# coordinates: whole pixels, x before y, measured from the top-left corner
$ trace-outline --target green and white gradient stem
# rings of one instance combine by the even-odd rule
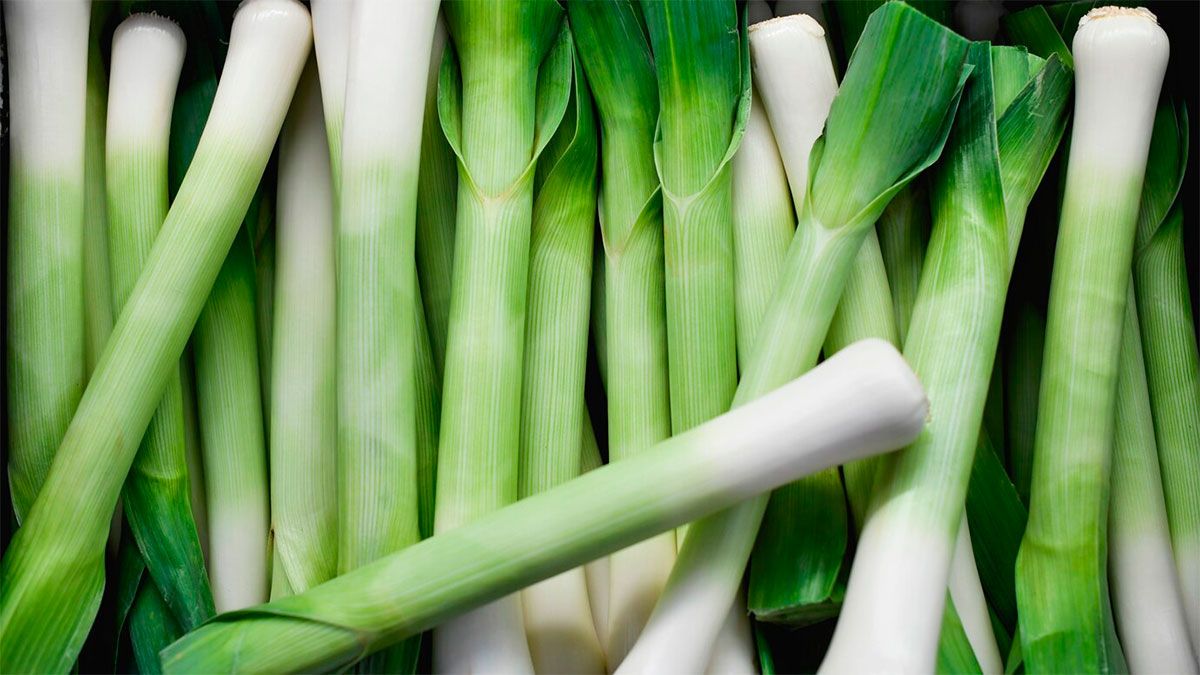
[[[1187,110],[1169,100],[1160,103],[1152,137],[1135,244],[1134,274],[1157,446],[1175,559],[1184,595],[1193,653],[1200,654],[1200,466],[1200,363],[1187,278],[1182,205],[1176,200],[1186,173],[1189,136]]]
[[[795,217],[787,178],[772,129],[759,95],[755,94],[741,144],[732,161],[732,192],[737,342],[739,361],[746,362],[753,347],[755,334],[770,303],[795,228]],[[757,25],[750,28],[752,35]]]
[[[307,10],[295,0],[249,0],[235,14],[227,61],[200,146],[136,285],[114,327],[112,335],[59,449],[43,490],[0,564],[0,630],[7,646],[0,654],[0,670],[7,672],[65,672],[76,657],[99,605],[103,583],[103,556],[111,515],[142,437],[182,353],[266,165],[309,48],[311,31]]]
[[[83,228],[85,212],[85,115],[88,61],[89,1],[78,0],[50,3],[20,0],[4,3],[9,131],[9,184],[7,188],[7,362],[8,479],[17,523],[23,523],[42,487],[86,383],[83,271]]]
[[[119,315],[131,293],[168,213],[168,148],[173,106],[186,48],[184,33],[171,20],[148,14],[133,14],[118,26],[113,36],[106,139],[107,214],[113,314]],[[215,612],[198,533],[192,514],[186,454],[182,387],[178,368],[168,380],[164,394],[144,436],[123,490],[125,516],[157,591],[184,631],[196,627]]]
[[[517,500],[520,415],[534,175],[537,159],[561,120],[569,97],[573,53],[560,6],[551,0],[498,4],[487,0],[467,0],[447,4],[445,17],[456,60],[444,60],[439,85],[439,115],[447,140],[458,158],[459,183],[455,249],[442,401],[434,527],[435,535],[458,528]],[[434,632],[434,667],[441,672],[485,671],[520,672],[532,670],[518,594],[448,621]]]
[[[1200,668],[1189,640],[1187,620],[1174,558],[1160,471],[1136,302],[1131,278],[1123,324],[1116,402],[1108,531],[1109,576],[1112,589],[1111,597],[1117,632],[1132,673],[1196,673]]]
[[[269,435],[271,517],[276,568],[272,578],[272,598],[284,586],[293,593],[304,591],[337,575],[337,422],[335,366],[336,350],[335,276],[333,188],[315,59],[311,58],[298,85],[280,140],[276,221],[276,263],[272,353],[273,359]]]
[[[886,4],[868,23],[871,40],[865,40],[830,110],[825,137],[816,143],[807,199],[799,205],[799,226],[790,246],[772,304],[764,318],[750,362],[745,365],[734,405],[746,404],[814,366],[850,267],[867,232],[894,193],[937,158],[948,132],[962,84],[966,42],[903,4]],[[709,655],[688,646],[712,644],[733,602],[767,504],[765,495],[691,525],[666,590],[639,642],[622,667],[625,672],[702,671]],[[768,114],[785,159],[782,126],[768,107]],[[879,86],[883,72],[889,73],[890,87]],[[883,35],[895,37],[884,45]],[[919,85],[922,96],[911,95]]]
[[[740,142],[749,101],[748,63],[744,64],[736,5],[722,0],[664,0],[643,4],[643,13],[654,56],[660,102],[655,154],[663,195],[666,307],[672,431],[677,434],[727,410],[737,384],[733,240],[730,161]]]
[[[671,435],[664,282],[662,198],[654,160],[654,137],[658,114],[658,91],[651,51],[642,28],[640,8],[629,0],[568,3],[570,21],[599,115],[602,165],[599,207],[602,251],[595,268],[603,289],[592,294],[603,302],[593,305],[592,320],[598,361],[607,396],[609,458],[612,463],[635,457]],[[611,669],[618,666],[638,637],[663,589],[675,558],[675,532],[666,532],[614,554],[610,559],[606,624],[598,626]]]
[[[193,337],[199,418],[205,474],[209,536],[209,573],[217,612],[223,612],[256,604],[268,598],[270,573],[268,538],[270,522],[269,492],[256,319],[255,265],[247,217],[237,235],[215,281],[210,297],[199,317]]]
[[[916,443],[879,465],[837,629],[822,666],[824,672],[854,672],[877,669],[916,673],[933,671],[937,662],[948,581],[959,618],[985,673],[997,670],[1000,660],[982,607],[974,569],[952,573],[952,560],[959,571],[975,565],[969,538],[958,535],[999,337],[1009,277],[1028,205],[1063,133],[1070,76],[1056,59],[1031,75],[1024,67],[1026,83],[1016,101],[997,95],[991,46],[974,42],[970,54],[972,75],[943,159],[930,181],[933,228],[904,353],[928,384],[935,416]]]
[[[1120,344],[1139,203],[1155,111],[1169,52],[1168,37],[1146,9],[1109,8],[1094,9],[1081,22],[1072,44],[1076,75],[1075,113],[1050,294],[1031,487],[1029,519],[1017,560],[1017,594],[1021,643],[1027,670],[1042,672],[1106,672],[1124,670],[1125,664],[1115,633],[1109,599],[1107,565],[1107,529],[1111,457]]]
[[[683,523],[813,471],[881,451],[916,437],[928,411],[921,386],[893,347],[880,341],[865,341],[832,357],[811,373],[750,404],[661,443],[635,457],[610,464],[425,541],[294,597],[224,616],[183,638],[163,653],[166,672],[279,672],[342,669],[368,652],[396,642],[469,609]]]
[[[535,195],[530,245],[520,439],[519,498],[527,498],[578,476],[581,472],[585,380],[596,203],[598,140],[591,96],[576,59],[572,100],[563,121],[539,161],[534,188]],[[584,570],[581,566],[527,588],[521,593],[525,628],[535,671],[553,673],[604,673],[605,660],[592,619]]]

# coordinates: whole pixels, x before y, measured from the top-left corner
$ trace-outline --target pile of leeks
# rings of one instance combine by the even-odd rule
[[[1187,183],[1190,91],[1167,74],[1170,25],[1146,9],[1068,1],[1006,13],[1000,2],[933,0],[247,0],[243,3],[2,0],[6,247],[5,460],[0,572],[0,672],[176,672],[833,673],[1200,672],[1200,370],[1195,321],[1194,186]]]

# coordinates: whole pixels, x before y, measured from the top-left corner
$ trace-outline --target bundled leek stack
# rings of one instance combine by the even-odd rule
[[[6,398],[11,429],[3,519],[19,526],[0,563],[0,672],[503,672],[507,673],[1066,672],[1200,672],[1200,361],[1189,289],[1188,91],[1160,90],[1169,50],[1163,30],[1144,8],[1096,8],[1093,0],[1029,7],[995,22],[999,3],[808,0],[268,0],[122,3],[4,0],[2,119],[9,119]]]

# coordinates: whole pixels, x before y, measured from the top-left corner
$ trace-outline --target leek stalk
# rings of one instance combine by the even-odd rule
[[[1168,57],[1168,39],[1151,14],[1142,9],[1104,8],[1089,13],[1080,23],[1072,48],[1076,71],[1075,114],[1050,295],[1030,497],[1030,517],[1017,559],[1017,593],[1022,650],[1028,669],[1039,671],[1105,672],[1124,669],[1124,659],[1116,639],[1109,602],[1106,554],[1107,511],[1114,410],[1122,324],[1138,209],[1155,109]]]
[[[572,101],[561,124],[539,160],[534,180],[534,201],[531,230],[520,435],[519,496],[525,499],[580,475],[589,315],[593,234],[596,213],[597,135],[591,97],[577,61],[574,69]],[[592,618],[584,569],[579,567],[524,589],[521,594],[525,628],[535,672],[555,673],[602,673],[605,669],[604,657]]]
[[[1174,560],[1157,451],[1136,302],[1131,280],[1123,322],[1115,411],[1110,512],[1108,526],[1108,552],[1113,610],[1119,640],[1132,672],[1195,673],[1200,669],[1189,640],[1187,620]]]
[[[652,150],[658,113],[658,91],[650,48],[643,31],[639,8],[629,0],[568,3],[569,18],[597,108],[600,125],[602,175],[599,202],[602,255],[597,257],[596,272],[600,282],[592,317],[597,358],[607,395],[609,459],[615,463],[637,456],[671,434],[664,284],[662,198]],[[675,556],[675,533],[669,531],[614,554],[610,560],[606,624],[598,626],[610,667],[615,668],[632,648],[665,585]]]
[[[439,115],[447,140],[459,160],[459,190],[439,443],[434,533],[448,532],[518,499],[519,429],[534,171],[537,159],[561,121],[570,92],[572,49],[569,33],[562,29],[562,11],[556,2],[494,3],[487,0],[472,0],[446,4],[446,22],[456,58],[444,60],[439,85]],[[434,661],[436,670],[466,672],[484,669],[512,672],[532,671],[519,596],[513,595],[444,623],[434,634]]]
[[[169,647],[162,656],[166,672],[290,672],[342,669],[366,653],[415,634],[450,617],[526,586],[804,474],[892,447],[916,436],[928,411],[920,385],[893,347],[880,341],[865,341],[836,355],[806,375],[760,399],[625,460],[612,463],[386,557],[301,594],[250,610],[223,615]]]
[[[933,230],[905,348],[906,355],[931,385],[931,405],[942,411],[913,446],[879,466],[837,630],[821,668],[827,672],[849,672],[881,667],[902,672],[928,672],[934,668],[952,558],[966,557],[955,564],[974,567],[968,538],[958,535],[996,349],[1010,272],[1023,227],[1026,209],[1063,133],[1070,76],[1057,59],[1044,64],[1010,102],[996,94],[992,47],[976,42],[970,52],[974,74],[944,157],[931,182]],[[974,645],[993,639],[987,621],[960,614]],[[1000,664],[993,646],[980,651],[980,665],[990,672]],[[956,603],[968,599],[956,592]]]
[[[298,86],[282,132],[279,155],[275,293],[273,324],[273,359],[269,434],[271,518],[276,567],[272,577],[272,598],[285,586],[292,592],[301,592],[337,575],[337,439],[335,361],[336,330],[334,260],[333,191],[327,143],[315,62],[311,58]]]
[[[103,553],[111,514],[140,441],[175,369],[267,162],[310,43],[310,23],[306,9],[295,0],[249,0],[236,14],[226,63],[205,134],[136,285],[114,327],[112,335],[56,455],[42,491],[0,564],[0,630],[7,646],[0,655],[0,671],[66,671],[75,658],[98,607],[103,583]]]
[[[173,103],[187,44],[182,31],[170,20],[150,14],[133,14],[119,25],[113,36],[110,97],[107,105],[106,148],[107,216],[113,313],[119,315],[134,287],[168,211],[168,147]],[[188,631],[209,618],[215,612],[199,538],[192,514],[185,442],[182,388],[177,366],[140,446],[123,491],[123,505],[127,521],[157,590],[145,589],[142,594],[162,593],[158,602],[169,608],[179,626]]]
[[[24,522],[50,470],[52,460],[78,404],[86,381],[83,273],[83,249],[85,202],[85,108],[88,60],[89,2],[81,0],[47,3],[25,0],[3,4],[7,43],[10,163],[8,198],[7,400],[9,429],[8,478],[17,523]]]
[[[643,14],[653,53],[659,96],[659,116],[654,149],[662,193],[664,238],[665,298],[670,408],[673,433],[680,433],[729,409],[738,379],[735,305],[731,161],[744,133],[751,95],[751,88],[744,16],[740,32],[736,4],[723,0],[660,0],[643,4]],[[713,650],[727,644],[738,645],[740,652],[753,654],[748,624],[734,637],[723,632],[741,624],[727,621]],[[677,533],[677,546],[681,545],[686,530]],[[752,662],[741,667],[753,670]]]
[[[751,359],[744,367],[735,406],[754,399],[814,366],[851,264],[867,232],[891,197],[938,156],[949,129],[962,85],[966,42],[902,3],[883,6],[868,23],[866,35],[833,102],[823,138],[814,147],[808,194],[798,211],[800,223],[790,246],[772,304],[763,320]],[[767,503],[764,495],[692,525],[665,591],[642,637],[623,665],[627,672],[700,671],[709,655],[681,645],[711,645],[732,604]],[[883,72],[888,72],[888,85],[881,84]]]
[[[1168,102],[1161,103],[1155,120],[1135,242],[1134,271],[1149,390],[1164,494],[1177,570],[1183,591],[1193,652],[1200,653],[1200,487],[1196,479],[1200,472],[1200,368],[1185,262],[1182,206],[1177,201],[1187,164],[1188,120],[1184,107]]]
[[[205,474],[209,536],[209,572],[216,609],[222,612],[263,602],[268,597],[270,568],[268,541],[270,522],[267,465],[255,308],[255,271],[251,239],[246,224],[254,221],[255,205],[245,219],[218,274],[210,296],[196,324],[193,342],[195,353],[197,399]]]

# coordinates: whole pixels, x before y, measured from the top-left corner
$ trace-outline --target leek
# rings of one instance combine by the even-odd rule
[[[472,0],[447,4],[446,19],[455,57],[444,60],[439,85],[439,114],[447,140],[458,158],[459,183],[455,249],[444,376],[435,507],[434,533],[448,532],[516,500],[518,492],[518,448],[533,178],[536,161],[560,122],[568,101],[572,54],[570,35],[561,28],[562,9],[550,0],[511,4]],[[434,634],[434,668],[452,672],[481,670],[530,671],[532,667],[522,624],[520,597],[514,595],[445,623]]]
[[[928,412],[921,387],[893,347],[879,341],[865,341],[836,355],[807,375],[760,399],[625,460],[612,463],[454,529],[450,530],[296,596],[250,610],[226,614],[180,640],[162,654],[166,672],[289,672],[342,669],[366,653],[396,642],[469,609],[576,566],[810,472],[892,447],[916,436]]]
[[[592,611],[593,624],[603,652],[603,647],[607,642],[604,630],[608,624],[609,606],[610,558],[606,556],[596,559],[584,566],[590,610]],[[589,414],[585,411],[583,419],[581,450],[581,474],[600,468],[604,464]]]
[[[879,466],[838,626],[822,667],[828,673],[880,668],[905,672],[930,672],[934,667],[952,558],[967,557],[956,564],[966,566],[970,538],[957,538],[970,476],[972,454],[978,441],[991,370],[997,348],[1009,276],[1030,200],[1048,165],[1065,127],[1069,74],[1057,60],[1046,62],[1008,105],[995,91],[991,47],[979,42],[970,49],[973,77],[944,157],[931,182],[933,230],[905,348],[906,355],[931,385],[931,405],[941,411],[914,445]],[[974,643],[993,637],[984,621],[963,622]],[[999,656],[975,649],[985,670],[998,666]]]
[[[133,14],[119,25],[113,36],[111,79],[106,136],[107,216],[113,313],[119,315],[134,287],[168,210],[168,144],[173,104],[187,43],[182,32],[171,20],[148,14]],[[161,593],[161,599],[184,631],[195,627],[214,614],[214,607],[197,530],[192,515],[185,442],[182,388],[177,366],[143,439],[122,493],[125,515],[157,590],[145,589],[139,595]]]
[[[85,204],[85,102],[87,90],[89,3],[81,0],[51,3],[23,0],[3,4],[7,46],[9,136],[7,341],[8,478],[16,520],[23,524],[49,472],[53,458],[77,406],[86,381],[83,275],[83,248]]]
[[[607,395],[609,459],[615,463],[637,456],[671,434],[664,288],[662,198],[653,153],[654,136],[658,114],[658,93],[650,47],[643,32],[639,8],[629,0],[607,0],[603,2],[574,2],[567,6],[581,59],[594,95],[600,123],[602,178],[599,201],[602,256],[597,256],[596,272],[600,286],[593,296],[603,301],[593,306],[592,319],[597,358]],[[664,587],[675,557],[675,534],[666,532],[613,555],[610,561],[606,625],[598,626],[610,667],[615,668],[634,644]]]
[[[581,474],[585,377],[593,234],[596,209],[597,137],[591,98],[581,68],[576,64],[572,100],[564,120],[541,156],[534,182],[535,195],[530,242],[524,368],[521,402],[519,496],[524,498],[544,491]],[[604,658],[592,619],[584,570],[577,568],[525,589],[521,594],[525,628],[535,672],[567,673],[604,672]]]
[[[255,271],[250,234],[244,222],[234,241],[215,281],[210,297],[196,324],[193,342],[195,353],[197,398],[205,473],[209,540],[209,572],[216,610],[222,612],[263,602],[268,597],[270,568],[268,555],[269,515],[268,479],[255,310]]]
[[[729,409],[738,378],[736,339],[731,161],[744,132],[751,96],[746,30],[739,30],[736,4],[725,0],[660,0],[643,4],[643,14],[652,48],[659,91],[659,116],[654,149],[662,193],[664,235],[665,299],[671,429],[676,435]],[[712,649],[739,644],[739,651],[753,652],[748,626],[732,638],[723,632],[740,624],[727,622]],[[682,544],[684,533],[677,533],[677,546]]]
[[[1187,280],[1182,207],[1177,201],[1187,164],[1188,120],[1184,107],[1165,102],[1160,105],[1153,131],[1135,242],[1134,271],[1154,428],[1174,555],[1184,597],[1193,652],[1200,653],[1200,484],[1196,483],[1200,470],[1200,365]]]
[[[1168,56],[1168,39],[1148,11],[1104,7],[1089,13],[1074,36],[1073,53],[1076,70],[1075,115],[1050,295],[1031,487],[1030,516],[1017,561],[1017,592],[1022,651],[1029,670],[1106,672],[1125,668],[1114,631],[1107,588],[1106,539],[1109,472],[1121,330],[1138,208],[1155,108]]]
[[[1108,526],[1108,554],[1113,610],[1119,639],[1132,673],[1196,673],[1200,669],[1189,640],[1187,620],[1174,560],[1161,479],[1135,296],[1130,284],[1123,321],[1115,411],[1110,512]]]
[[[769,305],[794,229],[794,216],[787,178],[771,126],[761,104],[761,96],[755,93],[741,146],[732,161],[732,201],[734,242],[737,345],[739,362],[748,362],[754,343],[754,336]],[[759,25],[750,26],[752,46]]]
[[[283,583],[293,592],[301,592],[337,575],[337,491],[335,346],[333,193],[323,115],[315,65],[311,58],[296,92],[282,132],[279,154],[276,270],[273,327],[273,359],[269,435],[271,517],[276,571],[272,576],[272,598]]]
[[[798,210],[800,223],[791,243],[772,304],[759,330],[754,353],[744,368],[735,405],[752,400],[814,365],[851,264],[869,229],[892,196],[937,157],[947,134],[961,87],[966,43],[910,7],[898,3],[885,5],[874,15],[830,111],[825,137],[815,144],[807,197]],[[630,672],[700,671],[707,659],[706,650],[684,649],[682,645],[711,645],[731,607],[766,505],[766,497],[760,497],[692,525],[664,594],[638,644],[622,666]],[[769,112],[778,138],[780,129]],[[889,85],[880,84],[886,71]]]
[[[114,327],[112,335],[59,449],[40,495],[0,563],[0,632],[6,637],[0,665],[3,672],[66,671],[75,658],[98,606],[103,582],[103,555],[110,516],[144,433],[180,357],[264,169],[309,46],[310,26],[306,10],[294,0],[251,0],[241,7],[234,19],[229,55],[203,140],[134,289]]]

